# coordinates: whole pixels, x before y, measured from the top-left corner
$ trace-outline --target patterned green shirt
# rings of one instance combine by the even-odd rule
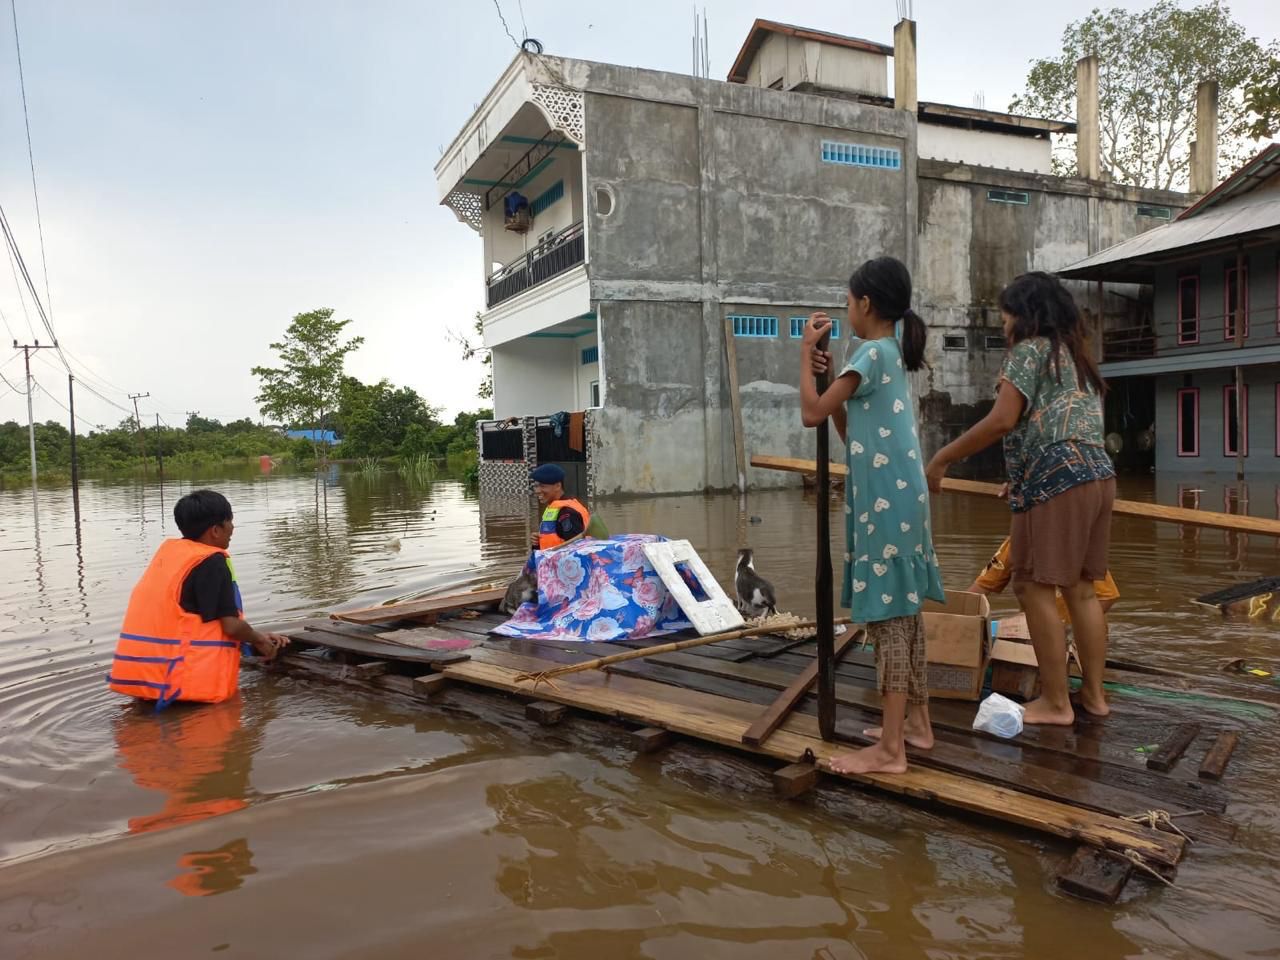
[[[1080,388],[1076,367],[1068,349],[1059,347],[1059,367],[1055,374],[1049,339],[1035,336],[1019,342],[1008,351],[1000,376],[1017,389],[1027,401],[1023,414],[1015,428],[1004,438],[1004,451],[1010,488],[1009,499],[1012,512],[1023,512],[1075,486],[1116,475],[1104,445],[1104,421],[1101,397],[1088,382]]]

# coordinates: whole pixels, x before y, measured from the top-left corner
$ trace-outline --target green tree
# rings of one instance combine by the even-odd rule
[[[1194,139],[1196,89],[1201,80],[1219,81],[1219,170],[1233,169],[1251,154],[1248,110],[1244,106],[1244,91],[1276,71],[1276,50],[1268,51],[1250,37],[1220,1],[1181,10],[1172,0],[1162,0],[1144,11],[1094,9],[1090,15],[1065,27],[1059,56],[1032,61],[1025,93],[1011,100],[1010,111],[1054,118],[1075,118],[1075,63],[1083,56],[1096,53],[1099,59],[1099,118],[1102,162],[1116,180],[1137,186],[1168,189],[1187,186],[1190,142]],[[1074,150],[1059,150],[1054,159],[1056,173],[1072,176],[1076,171]]]
[[[448,336],[460,345],[463,361],[469,361],[477,355],[481,355],[485,373],[478,390],[477,396],[481,399],[493,399],[492,351],[483,346],[483,324],[482,313],[476,312],[474,320],[473,329],[475,337],[474,341],[468,336],[451,330]]]
[[[439,409],[429,405],[411,388],[394,386],[384,379],[375,384],[368,385],[348,376],[341,384],[340,397],[335,420],[342,435],[343,455],[348,457],[389,456],[398,452],[410,427],[416,425],[426,433],[438,425]]]
[[[252,367],[252,373],[260,379],[260,391],[256,399],[263,415],[287,424],[304,425],[318,431],[322,428],[328,414],[338,407],[346,355],[362,346],[364,337],[355,337],[344,342],[341,337],[350,320],[333,320],[333,309],[325,308],[295,315],[283,339],[269,345],[278,354],[280,367]],[[323,445],[317,440],[314,445],[315,455],[320,456]]]
[[[1268,50],[1270,65],[1245,88],[1244,101],[1252,122],[1248,130],[1249,135],[1257,139],[1268,139],[1280,132],[1280,43],[1273,41]]]

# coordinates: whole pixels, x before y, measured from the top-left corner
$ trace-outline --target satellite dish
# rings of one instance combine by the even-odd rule
[[[1123,447],[1123,439],[1120,434],[1113,432],[1106,435],[1105,442],[1105,447],[1108,453],[1113,456],[1119,453]]]
[[[1137,446],[1140,451],[1146,452],[1152,450],[1155,444],[1155,431],[1151,428],[1147,428],[1137,434]]]

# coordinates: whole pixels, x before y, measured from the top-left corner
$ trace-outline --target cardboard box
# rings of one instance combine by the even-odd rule
[[[1034,699],[1040,693],[1040,680],[1037,659],[1030,643],[1004,638],[1002,633],[992,644],[991,659],[991,687],[993,692],[1026,700]]]
[[[923,609],[927,646],[927,656],[930,696],[934,698],[976,700],[980,698],[990,653],[990,607],[986,595],[957,591],[946,591],[946,604],[926,600]]]

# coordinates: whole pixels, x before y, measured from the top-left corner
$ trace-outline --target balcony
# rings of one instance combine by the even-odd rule
[[[585,262],[585,241],[583,225],[580,221],[539,243],[536,247],[500,269],[487,279],[487,307],[491,309],[512,298]]]

